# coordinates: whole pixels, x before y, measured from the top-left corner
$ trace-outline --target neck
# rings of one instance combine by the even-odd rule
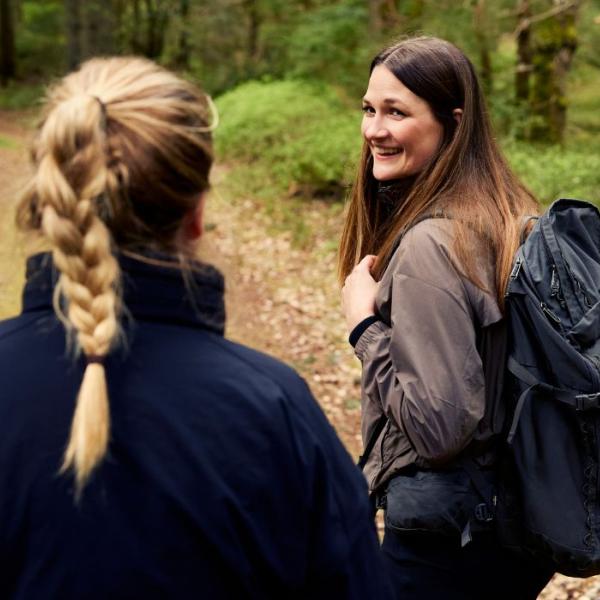
[[[385,221],[393,214],[397,212],[411,192],[417,178],[416,174],[400,179],[379,182],[377,195],[378,201],[384,214]]]

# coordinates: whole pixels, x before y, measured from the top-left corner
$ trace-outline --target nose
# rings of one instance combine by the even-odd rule
[[[389,132],[378,117],[377,116],[371,117],[365,120],[363,124],[363,136],[367,141],[385,139],[389,134]]]

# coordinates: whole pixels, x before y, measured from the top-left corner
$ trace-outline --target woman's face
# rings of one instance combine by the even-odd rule
[[[369,146],[373,157],[373,175],[377,180],[382,181],[402,178],[419,173],[433,156],[440,145],[443,135],[443,127],[435,118],[427,102],[412,92],[385,66],[379,64],[372,72],[363,102],[362,135]]]

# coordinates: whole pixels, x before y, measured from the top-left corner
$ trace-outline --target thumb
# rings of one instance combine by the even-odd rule
[[[376,261],[377,257],[378,256],[372,255],[366,255],[359,263],[358,267],[366,269],[370,272],[370,271],[373,267]]]

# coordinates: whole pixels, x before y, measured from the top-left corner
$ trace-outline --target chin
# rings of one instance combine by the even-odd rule
[[[393,172],[387,171],[381,172],[375,168],[373,171],[373,176],[376,180],[381,182],[390,181],[400,180],[406,177],[408,177],[411,175],[404,172]]]

